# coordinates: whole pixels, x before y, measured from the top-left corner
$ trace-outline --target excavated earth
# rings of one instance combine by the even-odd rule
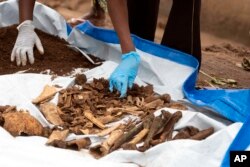
[[[20,71],[24,71],[28,73],[45,73],[50,69],[49,74],[53,74],[62,76],[63,75],[69,75],[74,69],[79,68],[85,68],[90,69],[96,67],[96,65],[91,64],[88,60],[79,53],[71,49],[66,46],[68,44],[65,40],[36,29],[36,31],[41,41],[45,51],[44,55],[41,55],[36,48],[34,52],[35,58],[35,62],[32,66],[29,63],[25,66],[16,66],[15,62],[11,62],[10,57],[13,48],[18,34],[16,27],[17,25],[12,26],[0,28],[0,75],[6,74],[10,74],[15,73]],[[93,56],[90,56],[96,61],[101,61],[101,60]]]

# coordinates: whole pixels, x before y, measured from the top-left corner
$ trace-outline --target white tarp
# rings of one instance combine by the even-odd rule
[[[140,54],[142,61],[139,70],[137,79],[139,78],[143,81],[150,84],[154,85],[154,91],[158,93],[164,93],[166,92],[170,94],[173,99],[178,100],[183,98],[182,87],[183,84],[187,78],[194,70],[193,68],[171,61],[158,57],[149,54],[138,49],[136,51]],[[114,62],[119,63],[121,55],[120,46],[116,44],[108,44],[98,40],[94,39],[80,31],[81,30],[74,29],[70,35],[68,39],[70,43],[75,45],[86,50],[90,53],[99,57],[105,60],[111,60]],[[112,72],[116,66],[110,66],[106,72],[108,74]]]
[[[45,145],[47,139],[42,137],[18,137],[14,138],[7,133],[4,129],[0,128],[0,166],[6,167],[39,166],[49,167],[60,166],[86,166],[103,166],[101,167],[122,166],[130,167],[139,166],[145,166],[152,167],[156,166],[163,167],[167,166],[172,167],[179,167],[188,166],[193,167],[197,166],[210,167],[217,167],[219,166],[228,147],[240,128],[242,124],[238,123],[232,124],[226,120],[213,114],[208,111],[192,109],[190,107],[190,111],[183,111],[183,118],[176,124],[175,129],[190,125],[203,129],[214,126],[216,133],[202,141],[180,140],[166,142],[150,149],[143,153],[135,151],[128,151],[118,150],[98,160],[94,159],[86,150],[74,151],[50,147]],[[73,78],[67,77],[59,77],[51,81],[51,76],[35,74],[15,74],[0,76],[0,105],[14,105],[20,108],[27,109],[34,116],[45,126],[51,126],[44,118],[37,108],[31,102],[41,91],[46,84],[55,85],[60,85],[64,88],[72,84]],[[170,93],[172,97],[177,100],[182,99],[183,95],[181,89],[183,83],[193,70],[193,68],[150,55],[142,51],[138,50],[143,60],[136,82],[139,84],[150,83],[154,85],[155,90],[159,93]],[[91,53],[103,59],[113,61],[107,61],[101,66],[89,71],[85,72],[89,81],[94,77],[98,78],[102,77],[107,78],[116,66],[120,56],[119,45],[110,44],[101,42],[94,39],[75,29],[68,40],[73,44],[85,48]],[[37,3],[35,10],[34,19],[37,27],[47,32],[58,35],[65,38],[66,34],[65,20],[58,14],[54,11],[42,5]],[[0,2],[0,27],[17,23],[18,14],[16,1]],[[167,67],[172,71],[163,71]],[[173,112],[177,111],[172,109],[165,109]],[[199,111],[204,111],[205,115]],[[56,97],[54,101],[56,104]]]

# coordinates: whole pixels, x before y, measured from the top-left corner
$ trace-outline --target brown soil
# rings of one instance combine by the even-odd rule
[[[50,74],[62,75],[66,75],[76,68],[92,68],[97,67],[92,64],[84,57],[79,53],[71,49],[66,46],[68,44],[65,40],[55,36],[46,33],[36,29],[36,31],[43,45],[45,51],[44,55],[40,55],[36,48],[34,52],[35,56],[35,63],[32,65],[29,64],[23,67],[23,66],[18,67],[15,63],[10,61],[10,57],[12,49],[13,49],[18,32],[15,25],[8,27],[0,28],[0,75],[7,74],[15,73],[19,71],[28,70],[25,72],[34,73],[40,73],[45,71],[49,68],[51,70]],[[92,58],[96,61],[100,61],[95,58],[92,55]]]
[[[197,85],[201,87],[208,86],[218,87],[223,88],[250,88],[250,73],[239,66],[242,62],[243,58],[250,58],[250,49],[245,47],[232,45],[229,43],[220,43],[222,44],[217,44],[208,46],[203,48],[202,50],[203,58],[201,66],[201,71],[199,74]],[[205,73],[220,80],[225,79],[232,79],[238,82],[236,85],[232,84],[218,85],[211,82],[211,78],[203,74],[202,72],[206,72]]]
[[[211,79],[200,72],[197,83],[197,87],[205,87],[236,88],[250,88],[250,73],[237,66],[236,64],[241,64],[244,57],[249,58],[250,44],[249,26],[250,24],[249,20],[250,12],[250,2],[247,0],[228,0],[227,2],[215,0],[211,0],[207,1],[202,1],[201,18],[201,34],[202,56],[201,71],[213,77],[228,79],[233,79],[237,81],[237,85],[226,84],[222,85],[211,84]],[[172,0],[162,0],[161,2],[158,20],[158,24],[156,33],[155,42],[160,43],[171,7],[172,3]],[[220,48],[218,51],[210,50],[207,48]]]

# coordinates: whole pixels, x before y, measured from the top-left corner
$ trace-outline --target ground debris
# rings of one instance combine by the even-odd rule
[[[247,71],[250,71],[250,58],[248,58],[244,57],[241,64],[242,68]]]

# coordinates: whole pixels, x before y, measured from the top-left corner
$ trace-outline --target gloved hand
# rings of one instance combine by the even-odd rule
[[[109,79],[109,88],[112,93],[114,87],[116,89],[120,92],[121,95],[119,96],[122,97],[126,96],[127,88],[127,87],[132,88],[133,84],[137,74],[139,65],[141,60],[140,57],[137,52],[133,51],[126,54],[122,55],[122,60],[121,62],[111,75]]]
[[[35,34],[34,28],[35,28],[31,20],[26,20],[17,27],[18,31],[19,31],[17,39],[11,55],[11,59],[12,63],[16,58],[16,62],[18,67],[21,63],[24,67],[26,65],[27,61],[27,56],[30,63],[31,64],[35,63],[34,62],[34,60],[33,49],[35,44],[37,48],[40,53],[43,54],[44,52],[44,50],[40,40],[36,33]]]

